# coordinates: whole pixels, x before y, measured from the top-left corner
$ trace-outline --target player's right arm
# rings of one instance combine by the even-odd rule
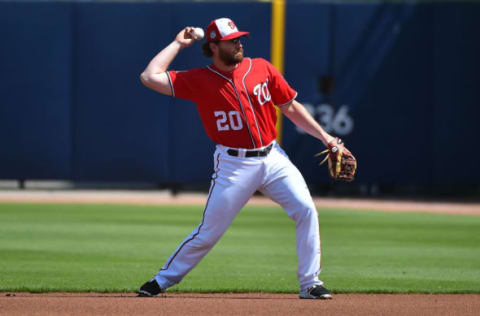
[[[169,77],[166,71],[173,60],[181,50],[192,45],[196,39],[194,37],[194,27],[187,27],[178,33],[174,41],[157,54],[150,62],[140,76],[141,82],[147,87],[165,95],[172,95],[172,89]]]

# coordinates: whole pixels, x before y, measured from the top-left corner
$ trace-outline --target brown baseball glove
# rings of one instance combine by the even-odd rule
[[[347,148],[346,149],[343,142],[340,138],[336,138],[330,142],[327,149],[315,155],[316,156],[326,155],[319,165],[321,165],[327,161],[328,161],[329,171],[331,177],[336,180],[341,180],[349,182],[353,181],[357,166],[357,162],[355,158]]]

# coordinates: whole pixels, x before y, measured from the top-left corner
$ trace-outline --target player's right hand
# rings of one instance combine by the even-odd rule
[[[187,27],[186,27],[181,31],[177,34],[175,41],[179,43],[183,49],[184,48],[191,46],[195,41],[196,40],[194,36],[194,27],[190,26],[189,26]]]

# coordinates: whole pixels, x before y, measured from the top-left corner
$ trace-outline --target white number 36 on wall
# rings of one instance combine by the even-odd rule
[[[328,104],[322,104],[314,106],[305,102],[304,106],[310,113],[320,124],[327,132],[333,132],[336,134],[344,136],[349,134],[353,131],[354,125],[354,121],[352,117],[348,114],[348,106],[344,105],[340,106],[336,112],[332,105]],[[297,131],[303,134],[305,132],[297,127]]]

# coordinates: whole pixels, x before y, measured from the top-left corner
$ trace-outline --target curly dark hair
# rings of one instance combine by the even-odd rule
[[[211,49],[210,50],[210,45],[208,45],[212,42],[205,41],[202,45],[202,51],[203,55],[209,58],[211,58],[213,55],[213,53]]]

